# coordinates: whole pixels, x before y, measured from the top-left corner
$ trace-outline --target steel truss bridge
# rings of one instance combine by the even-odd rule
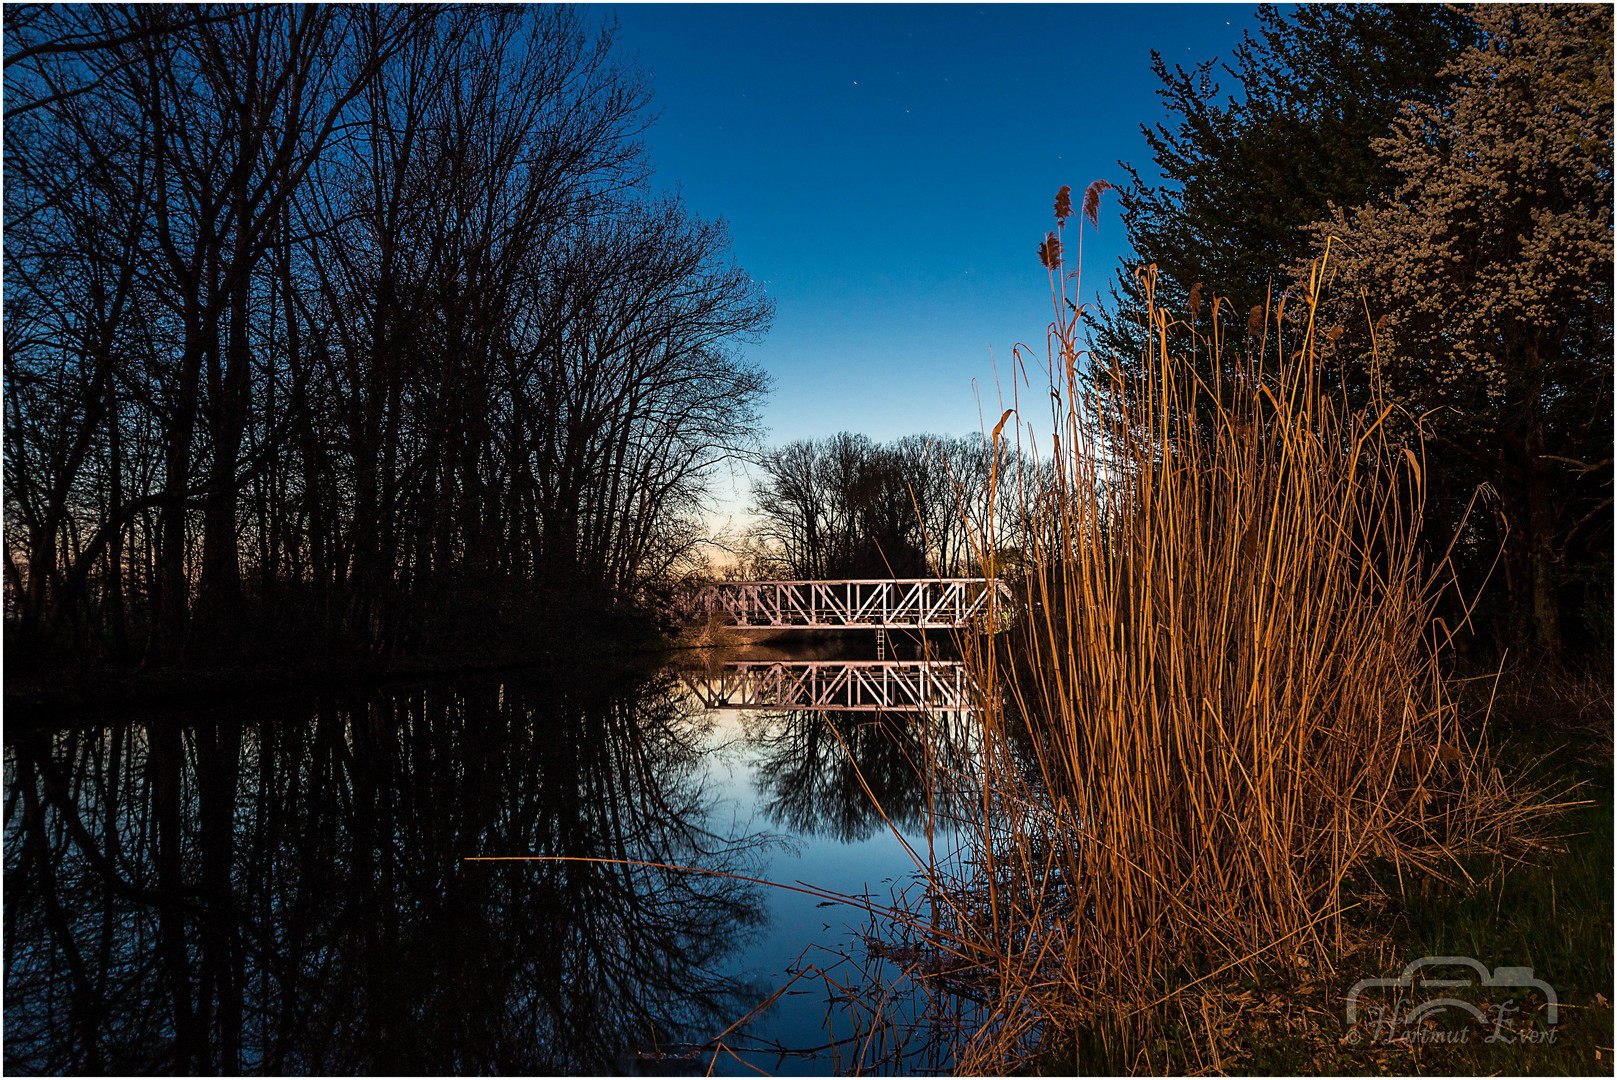
[[[730,663],[718,673],[688,672],[682,678],[706,709],[837,712],[964,712],[973,710],[976,684],[964,664],[958,661],[888,661],[803,661]]]
[[[1004,583],[994,578],[937,578],[929,579],[877,579],[818,581],[741,581],[712,583],[699,589],[691,602],[691,615],[727,614],[738,627],[818,629],[866,628],[961,629],[985,620],[991,623],[999,601],[1010,601],[1011,593]]]

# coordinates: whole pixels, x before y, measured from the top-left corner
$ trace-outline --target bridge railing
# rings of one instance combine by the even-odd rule
[[[933,629],[962,628],[984,621],[994,622],[1000,604],[1010,599],[1009,588],[996,578],[934,578],[926,579],[874,579],[716,582],[700,587],[690,601],[690,615],[724,613],[739,627],[828,628],[852,627]]]

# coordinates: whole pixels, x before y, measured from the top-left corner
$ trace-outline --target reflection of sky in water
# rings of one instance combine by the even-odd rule
[[[893,906],[895,895],[908,891],[910,910],[923,910],[924,883],[915,860],[861,795],[857,806],[841,808],[867,818],[866,835],[842,840],[834,826],[808,831],[793,828],[769,816],[769,739],[779,737],[784,727],[826,724],[825,714],[703,710],[693,695],[686,701],[692,718],[709,725],[703,767],[709,793],[715,798],[713,828],[720,831],[726,808],[732,816],[731,835],[763,831],[782,838],[762,860],[761,877],[780,884],[802,884],[848,897],[868,894],[873,905]],[[872,930],[872,914],[851,903],[836,903],[785,889],[769,889],[764,898],[770,916],[762,934],[730,961],[729,970],[756,984],[765,996],[787,983],[804,962],[830,967],[846,956],[834,973],[839,980],[865,980],[855,965],[866,962],[864,935]],[[826,983],[811,976],[799,980],[766,1014],[745,1027],[750,1038],[733,1044],[736,1048],[776,1042],[790,1049],[819,1047],[852,1034],[848,1016],[835,1015],[827,1032]],[[823,1049],[815,1056],[784,1056],[770,1050],[741,1051],[747,1062],[772,1074],[823,1075],[836,1063],[833,1051]],[[911,820],[898,831],[922,861],[928,857],[929,843],[923,820]],[[734,1059],[721,1054],[715,1072],[757,1075]],[[950,838],[940,821],[930,842],[940,858],[946,855]],[[848,753],[832,736],[826,763],[845,764]],[[851,718],[851,725],[873,732],[878,723],[871,716]],[[852,1046],[841,1047],[843,1070],[857,1054]],[[916,715],[899,721],[918,726],[926,722]],[[898,974],[890,963],[880,969],[890,979]],[[886,919],[876,918],[877,929],[890,930]],[[704,1071],[711,1057],[703,1054]]]

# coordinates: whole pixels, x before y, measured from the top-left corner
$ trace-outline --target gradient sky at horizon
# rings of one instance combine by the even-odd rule
[[[1165,117],[1149,62],[1154,48],[1171,64],[1227,57],[1254,21],[1255,5],[624,5],[592,8],[619,21],[619,47],[650,71],[661,115],[648,137],[657,187],[678,188],[695,213],[728,221],[737,259],[777,302],[774,327],[744,354],[770,373],[775,388],[765,409],[768,445],[854,430],[881,442],[914,432],[969,434],[998,418],[995,370],[1007,379],[1013,345],[1028,344],[1041,359],[1051,310],[1048,277],[1035,255],[1062,183],[1079,192],[1096,178],[1122,184],[1121,158],[1154,178],[1140,126]],[[1114,196],[1105,197],[1098,232],[1085,227],[1083,297],[1103,289],[1126,246]],[[746,501],[746,481],[739,476],[715,484],[721,507],[737,512]]]

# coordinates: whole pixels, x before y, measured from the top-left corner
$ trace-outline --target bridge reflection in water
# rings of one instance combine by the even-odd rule
[[[819,660],[812,661],[732,662],[716,672],[686,672],[683,679],[703,706],[710,709],[834,712],[966,712],[973,709],[977,686],[963,662],[890,660],[867,661]]]

